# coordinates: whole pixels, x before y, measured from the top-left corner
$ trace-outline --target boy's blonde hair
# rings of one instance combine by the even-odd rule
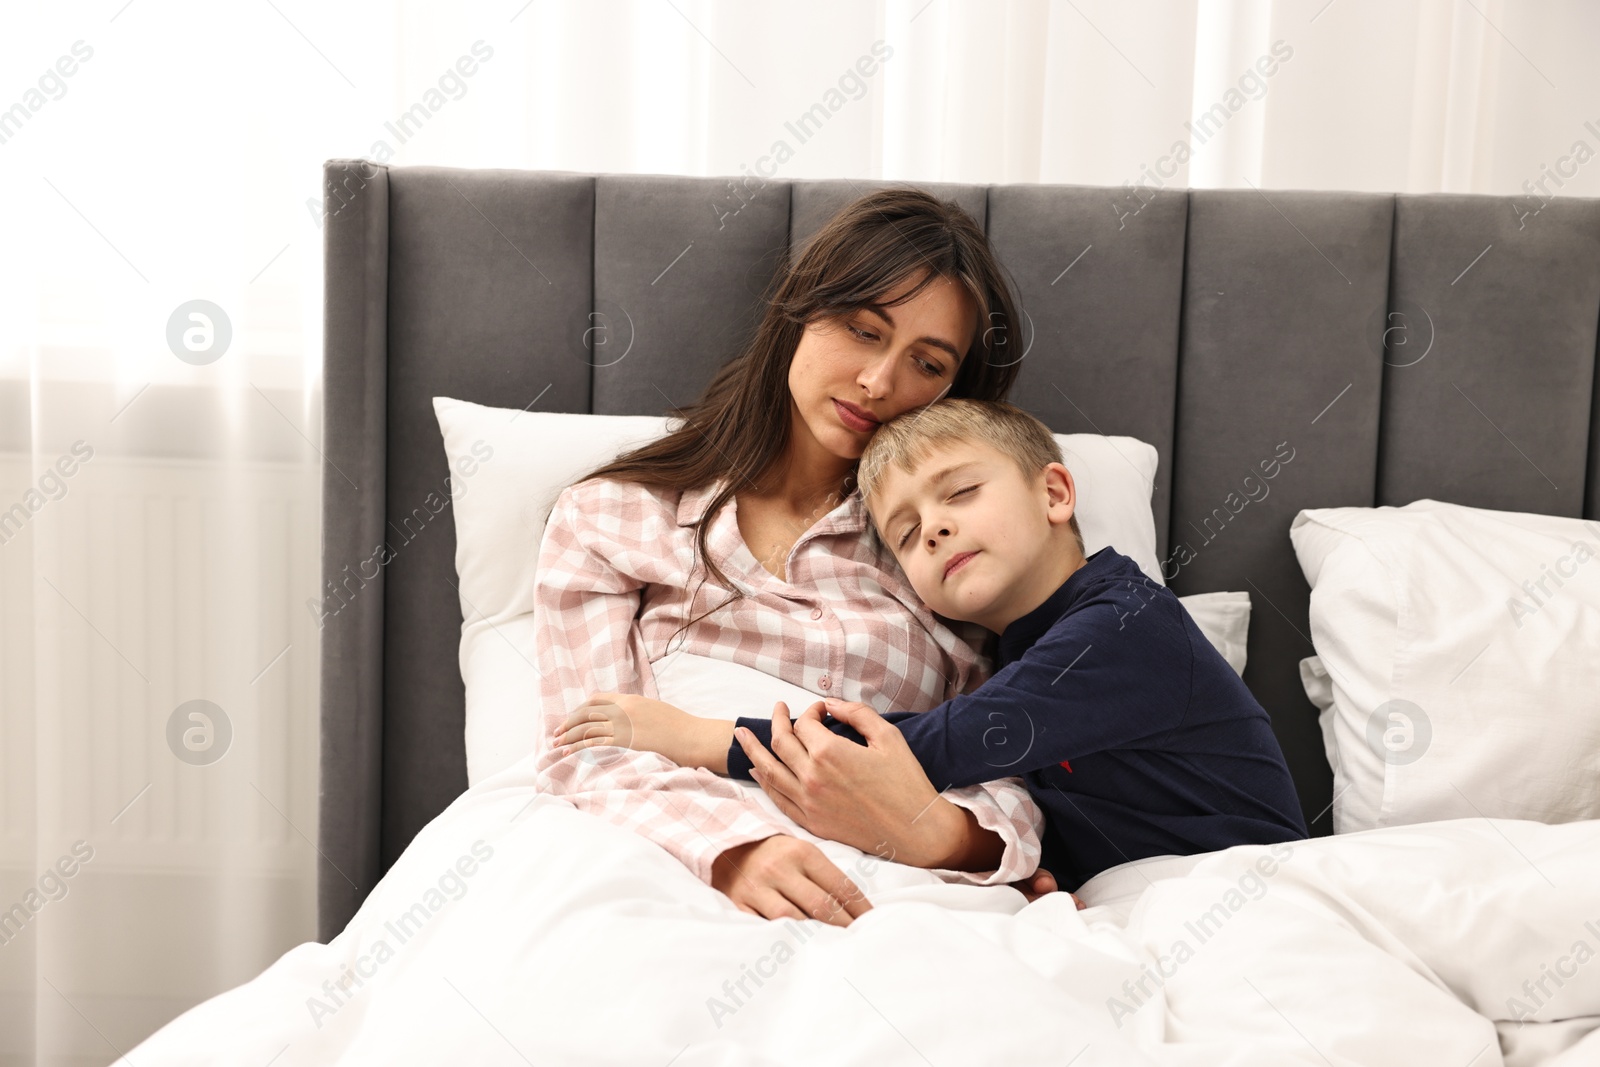
[[[958,442],[977,441],[988,445],[1014,461],[1025,478],[1033,478],[1050,463],[1064,463],[1060,446],[1047,426],[1032,415],[1004,401],[984,401],[962,398],[946,398],[899,415],[876,430],[858,464],[857,482],[864,499],[872,497],[880,487],[884,475],[892,466],[909,473],[937,446]],[[1075,508],[1069,524],[1081,555],[1085,550]]]

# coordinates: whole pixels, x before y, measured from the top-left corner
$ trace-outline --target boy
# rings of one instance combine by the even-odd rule
[[[1019,775],[1048,818],[1041,863],[1069,890],[1116,864],[1156,855],[1190,854],[1242,844],[1304,839],[1307,835],[1296,792],[1266,713],[1170,592],[1109,546],[1086,558],[1075,515],[1075,487],[1054,438],[1041,422],[1009,404],[947,399],[899,417],[878,429],[860,461],[857,480],[875,524],[919,596],[938,615],[977,623],[1000,635],[995,674],[979,688],[923,713],[886,713],[931,781],[945,789]],[[751,752],[771,768],[772,722],[751,717],[735,724],[689,716],[660,704],[613,717],[610,732],[576,712],[563,739],[605,744],[625,743],[733,776],[751,777]],[[863,735],[838,718],[823,725],[859,744]],[[823,701],[834,714],[861,721],[859,706]]]

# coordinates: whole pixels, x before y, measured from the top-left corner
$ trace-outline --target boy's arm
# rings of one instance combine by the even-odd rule
[[[1109,597],[1077,611],[972,694],[959,695],[924,713],[896,712],[881,716],[896,726],[936,788],[961,787],[1044,769],[1092,753],[1139,743],[1170,731],[1181,722],[1188,703],[1193,663],[1178,603],[1158,597],[1132,615],[1124,601]],[[725,752],[725,774],[748,779],[752,763],[736,740]],[[771,722],[741,717],[735,725],[747,728],[770,751]],[[860,732],[837,720],[823,720],[835,735],[862,744]]]
[[[1037,869],[1045,825],[1043,812],[1022,781],[1012,777],[941,791],[936,789],[898,730],[866,705],[837,705],[836,715],[857,728],[868,741],[863,746],[835,736],[822,726],[823,702],[817,702],[791,726],[786,706],[777,706],[772,717],[773,752],[754,743],[747,731],[737,734],[755,765],[751,775],[784,813],[813,834],[933,871],[943,880],[978,885],[1014,883]]]

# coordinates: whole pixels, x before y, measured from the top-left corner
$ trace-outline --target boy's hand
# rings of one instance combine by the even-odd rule
[[[719,757],[725,774],[726,730],[711,738],[716,721],[702,719],[664,702],[633,694],[597,692],[575,708],[553,737],[553,745],[572,751],[602,745],[613,745],[640,751],[656,752],[684,766],[704,766],[709,746],[720,741],[723,747]]]
[[[1031,902],[1048,893],[1059,891],[1059,886],[1051,872],[1040,867],[1030,877],[1008,884],[1023,894],[1027,900]]]
[[[1059,891],[1059,885],[1051,872],[1041,866],[1029,878],[1010,883],[1011,887],[1021,892],[1030,903],[1049,893]],[[1070,894],[1078,910],[1082,910],[1087,906],[1074,894]]]
[[[955,869],[968,813],[942,799],[895,726],[883,720],[869,705],[830,700],[813,703],[791,726],[788,707],[781,702],[774,708],[771,753],[747,730],[734,734],[751,760],[758,783],[785,814],[816,835],[872,852],[886,842],[900,862],[927,868]],[[868,741],[866,747],[836,735],[820,722],[824,707],[856,729]]]

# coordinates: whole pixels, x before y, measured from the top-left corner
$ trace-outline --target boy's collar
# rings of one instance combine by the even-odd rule
[[[1112,546],[1105,546],[1086,558],[1083,565],[1079,567],[1037,607],[1006,627],[999,640],[997,667],[1006,665],[1016,660],[1054,625],[1078,594],[1078,590],[1089,580],[1115,562],[1117,554]]]

